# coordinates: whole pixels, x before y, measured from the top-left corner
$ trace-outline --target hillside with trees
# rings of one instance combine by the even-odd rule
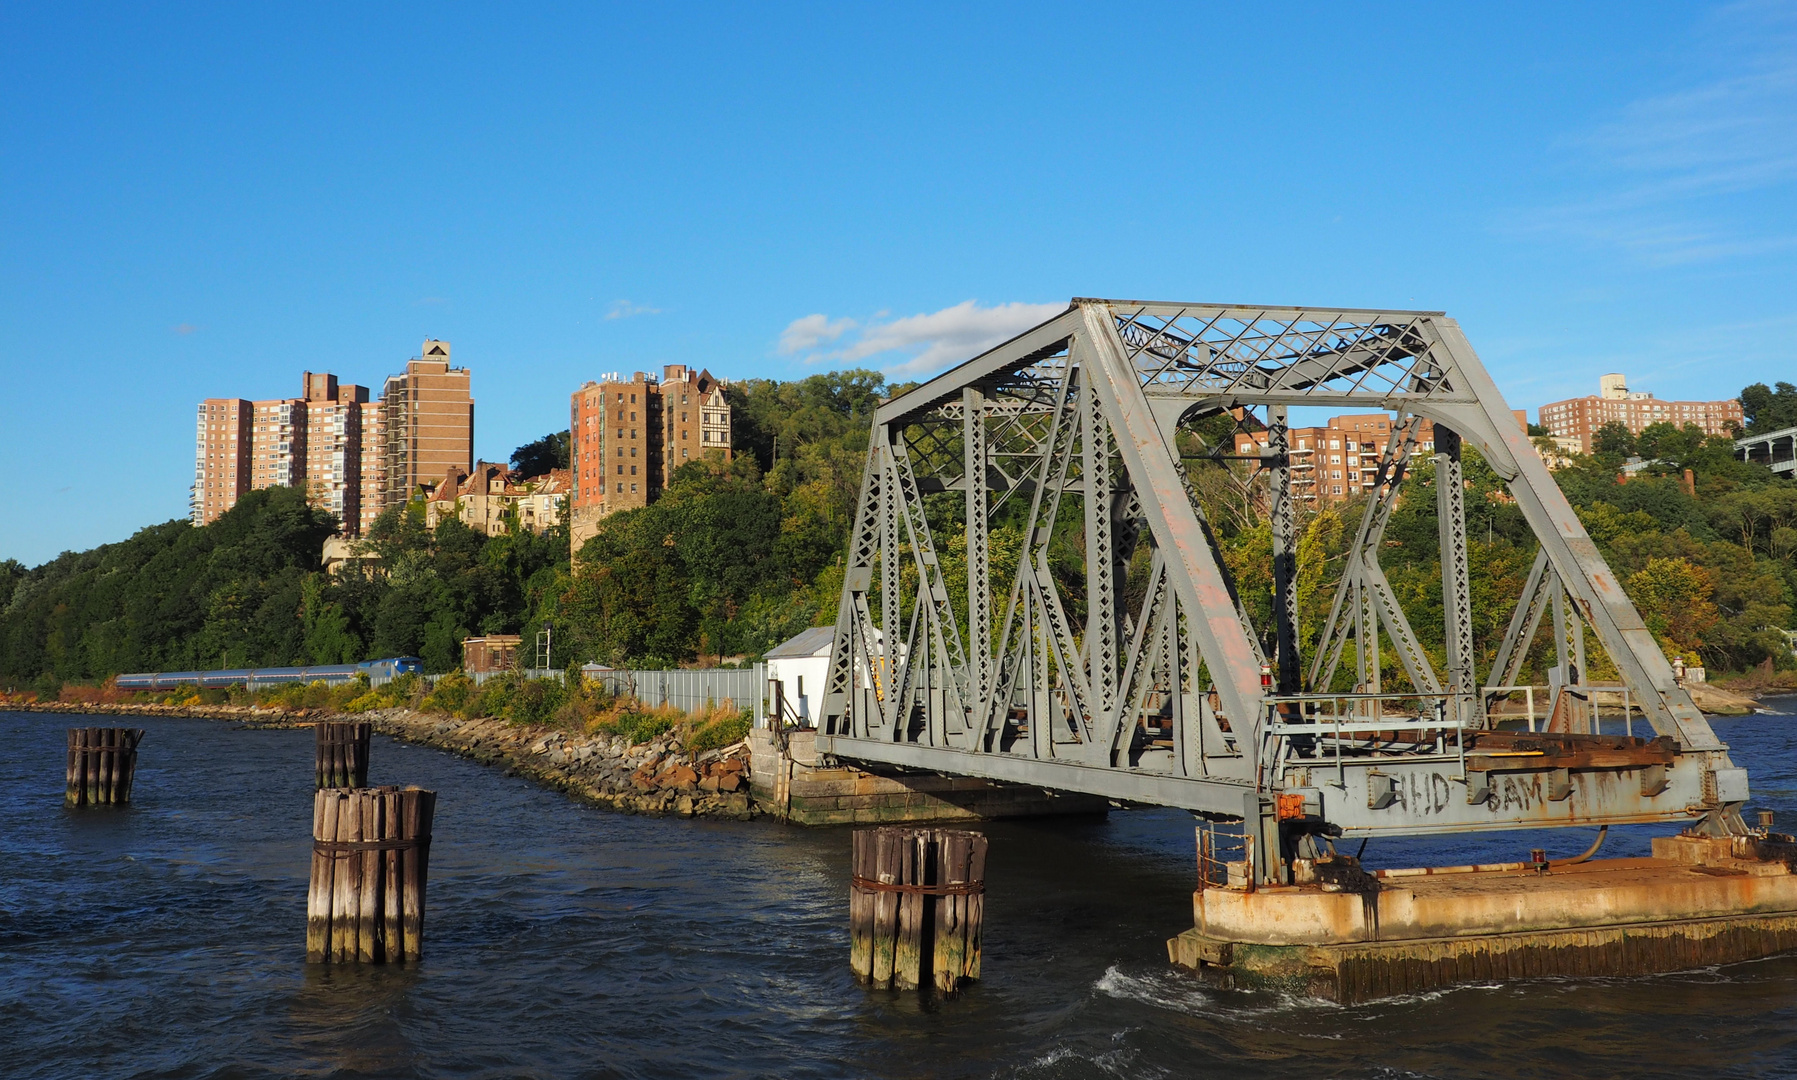
[[[788,636],[832,617],[874,408],[895,390],[873,372],[848,371],[789,382],[750,380],[730,386],[737,453],[683,465],[657,503],[610,516],[572,559],[565,530],[486,537],[452,518],[426,529],[422,502],[385,511],[362,546],[365,557],[327,573],[320,568],[321,547],[335,523],[292,489],[253,491],[211,526],[175,521],[146,528],[125,541],[63,556],[35,568],[0,561],[0,686],[49,688],[129,671],[343,662],[417,654],[430,672],[454,669],[464,636],[555,628],[556,666],[587,660],[643,666],[715,663],[756,656]],[[1601,432],[1596,451],[1554,475],[1664,647],[1719,672],[1792,661],[1786,638],[1797,593],[1797,485],[1733,458],[1731,441],[1658,424],[1635,437],[1619,427]],[[1495,475],[1469,452],[1467,508],[1481,663],[1488,665],[1533,558],[1535,541]],[[1242,492],[1243,464],[1192,461],[1189,478],[1257,625],[1270,627],[1270,530]],[[1443,660],[1432,469],[1424,462],[1390,524],[1382,562],[1426,646]],[[1308,646],[1320,631],[1359,508],[1352,502],[1305,516],[1299,554],[1302,631]],[[1081,617],[1083,558],[1077,528],[1050,551],[1071,615]],[[1750,387],[1756,424],[1784,423],[1797,389]],[[565,432],[520,447],[513,459],[522,467],[566,464]],[[994,581],[1007,588],[1021,527],[994,522]],[[953,529],[939,537],[951,589],[966,587],[956,574]],[[1201,425],[1184,442],[1189,452],[1224,434]],[[1148,560],[1143,544],[1130,583],[1141,590]],[[959,495],[935,495],[952,519]],[[1643,459],[1624,483],[1618,478],[1629,458]]]

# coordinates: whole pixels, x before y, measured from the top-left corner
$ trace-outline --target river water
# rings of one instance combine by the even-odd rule
[[[1797,1075],[1797,957],[1659,977],[1469,987],[1348,1008],[1278,995],[1217,990],[1166,964],[1164,939],[1191,925],[1193,822],[1179,812],[1116,812],[1107,818],[991,823],[983,980],[955,1001],[859,989],[847,966],[848,833],[749,823],[631,817],[592,809],[521,779],[433,750],[376,739],[370,781],[419,784],[439,791],[423,962],[413,968],[327,968],[303,962],[313,740],[306,730],[242,730],[211,721],[149,719],[130,809],[66,811],[61,795],[65,717],[0,712],[0,1075],[9,1078],[174,1077],[1230,1077],[1719,1077]],[[1780,713],[1714,722],[1754,777],[1755,805],[1774,808],[1787,828],[1797,815],[1797,700],[1769,702]],[[1586,847],[1590,831],[1373,842],[1365,856],[1375,867],[1522,858],[1532,845],[1564,857]],[[1605,854],[1645,853],[1649,829],[1612,837]]]

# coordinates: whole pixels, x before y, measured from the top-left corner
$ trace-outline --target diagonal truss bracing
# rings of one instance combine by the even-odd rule
[[[1062,314],[879,408],[850,542],[819,736],[824,752],[843,758],[948,771],[1239,817],[1279,790],[1318,788],[1328,820],[1363,834],[1685,818],[1694,804],[1726,814],[1745,782],[1683,689],[1454,321],[1439,313],[1077,300]],[[1513,684],[1549,608],[1562,679],[1582,678],[1587,628],[1616,670],[1646,722],[1692,763],[1662,795],[1615,795],[1616,785],[1591,785],[1576,808],[1489,801],[1466,760],[1440,764],[1467,735],[1369,743],[1334,734],[1303,694],[1363,692],[1354,714],[1427,719],[1448,731],[1489,726],[1487,686]],[[1304,520],[1292,490],[1292,409],[1377,409],[1397,416],[1319,633],[1301,633],[1298,560]],[[1503,481],[1541,545],[1535,566],[1489,672],[1479,671],[1461,480],[1462,445],[1473,448]],[[1195,424],[1222,413],[1264,432],[1256,456],[1215,445],[1200,464],[1229,459],[1271,526],[1272,625],[1257,628],[1239,594],[1181,455]],[[1379,561],[1386,525],[1401,498],[1431,498],[1441,543],[1440,653],[1426,649]],[[1378,789],[1424,774],[1460,793],[1421,818],[1385,815]],[[1433,456],[1418,455],[1424,422],[1433,430]],[[1423,460],[1432,465],[1434,492],[1414,478]]]

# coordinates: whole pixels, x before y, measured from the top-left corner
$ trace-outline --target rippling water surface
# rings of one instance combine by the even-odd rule
[[[239,730],[209,721],[149,719],[131,808],[72,812],[62,806],[63,717],[0,712],[0,1075],[8,1078],[363,1076],[476,1077],[1404,1077],[1797,1076],[1797,959],[1785,958],[1671,976],[1472,987],[1348,1008],[1273,995],[1215,990],[1166,965],[1164,938],[1191,925],[1192,819],[1172,811],[992,824],[983,981],[953,1002],[858,989],[847,968],[847,832],[625,816],[591,809],[514,777],[439,752],[378,739],[370,780],[428,786],[440,792],[428,898],[426,958],[412,969],[328,969],[303,963],[313,744],[310,731]],[[1714,722],[1754,777],[1755,801],[1797,824],[1797,716],[1779,714]],[[1367,862],[1388,866],[1522,857],[1530,845],[1573,855],[1592,834],[1565,832],[1372,843]],[[1644,853],[1650,831],[1613,838],[1605,854]]]

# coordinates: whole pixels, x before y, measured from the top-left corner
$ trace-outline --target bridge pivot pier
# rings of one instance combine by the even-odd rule
[[[1654,839],[1651,857],[1556,863],[1529,862],[1366,872],[1350,857],[1296,860],[1293,884],[1251,886],[1241,869],[1202,882],[1194,895],[1195,927],[1168,941],[1169,960],[1232,987],[1282,989],[1349,1003],[1460,984],[1551,977],[1642,975],[1758,959],[1797,948],[1797,845],[1790,836],[1763,831],[1751,836],[1711,837],[1684,835]]]
[[[67,766],[65,802],[69,806],[98,805],[123,805],[129,802],[134,777],[138,746],[145,732],[142,728],[68,728],[67,737]]]

